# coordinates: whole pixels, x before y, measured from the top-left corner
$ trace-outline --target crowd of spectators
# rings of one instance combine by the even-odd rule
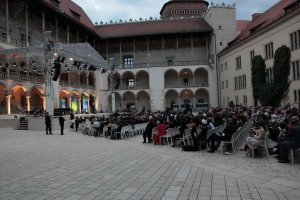
[[[178,112],[170,110],[163,112],[128,112],[116,113],[106,117],[96,117],[82,118],[76,117],[75,122],[75,130],[78,131],[79,124],[85,121],[83,130],[84,134],[92,127],[97,131],[88,134],[96,137],[103,133],[103,128],[106,124],[108,130],[105,137],[113,139],[117,139],[121,137],[115,134],[120,131],[123,126],[131,125],[133,129],[135,125],[141,123],[147,123],[143,135],[143,143],[149,142],[155,144],[162,144],[161,138],[165,134],[169,128],[178,128],[178,132],[172,136],[173,147],[183,146],[182,142],[178,143],[184,134],[184,129],[192,128],[192,139],[195,150],[199,150],[202,143],[208,144],[207,152],[214,153],[219,147],[221,141],[230,141],[233,134],[244,124],[250,120],[253,120],[253,127],[250,132],[248,138],[245,138],[245,144],[241,146],[241,150],[256,149],[261,145],[267,136],[276,143],[270,150],[271,153],[278,153],[277,157],[280,162],[289,162],[287,152],[289,148],[300,148],[300,135],[299,112],[295,107],[288,105],[287,106],[274,108],[270,107],[255,107],[237,106],[225,108],[217,108],[203,109],[196,114],[191,112]],[[222,132],[213,134],[207,139],[207,132],[225,123],[225,127]],[[225,152],[230,152],[230,144]],[[152,132],[156,126],[156,133]]]

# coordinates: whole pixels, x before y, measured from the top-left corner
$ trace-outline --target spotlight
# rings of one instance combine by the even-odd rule
[[[14,61],[13,66],[14,67],[16,67],[16,63]]]
[[[33,67],[35,65],[35,61],[32,61],[31,65],[32,63]]]
[[[73,58],[71,57],[68,59],[71,61],[73,61]]]
[[[67,69],[68,74],[70,71],[70,69]]]
[[[41,71],[39,71],[38,74],[41,75]]]
[[[28,72],[26,71],[28,70],[24,69],[24,73]]]
[[[36,72],[36,68],[34,68],[33,71]]]
[[[59,55],[55,52],[54,55],[55,56]]]
[[[2,68],[2,63],[0,63],[0,68]]]

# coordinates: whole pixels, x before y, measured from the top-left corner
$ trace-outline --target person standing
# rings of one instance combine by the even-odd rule
[[[61,115],[60,114],[59,121],[61,128],[61,135],[64,135],[63,131],[64,129],[64,122],[65,120],[63,116]]]
[[[46,131],[46,135],[50,134],[51,135],[52,135],[51,126],[51,119],[48,112],[46,112],[45,119]],[[48,132],[49,130],[49,134]]]

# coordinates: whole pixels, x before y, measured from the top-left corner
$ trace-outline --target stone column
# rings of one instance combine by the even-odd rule
[[[69,27],[69,25],[67,25],[67,44],[69,44],[70,40]]]
[[[85,98],[87,99],[88,107],[88,113],[90,113],[90,97],[88,96]]]
[[[46,110],[46,97],[44,96],[40,97],[43,99],[43,109]]]
[[[79,98],[78,101],[78,113],[81,114],[81,98]]]
[[[7,95],[6,97],[6,101],[7,113],[9,116],[11,113],[11,108],[10,110],[11,106],[11,95]]]
[[[27,112],[28,111],[29,112],[31,108],[30,107],[30,100],[31,96],[26,96]]]
[[[71,110],[72,108],[72,98],[70,94],[68,97],[68,105]]]

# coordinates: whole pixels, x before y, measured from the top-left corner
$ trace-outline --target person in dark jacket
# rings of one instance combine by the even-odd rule
[[[59,121],[61,129],[61,135],[64,135],[63,131],[64,129],[64,122],[65,120],[63,116],[61,115],[60,114]]]
[[[153,119],[150,115],[149,120],[148,124],[147,124],[145,129],[143,133],[143,143],[146,143],[146,138],[148,138],[148,143],[152,143],[152,130],[155,126],[154,122],[153,124]]]
[[[51,119],[49,113],[47,112],[45,116],[45,120],[46,130],[46,135],[50,134],[51,135],[52,135],[51,126]]]
[[[280,144],[280,148],[279,163],[289,163],[288,155],[289,151],[289,149],[298,148],[300,148],[300,126],[299,119],[297,116],[293,116],[292,118],[291,116],[291,127],[286,135],[286,139],[282,142]]]
[[[237,122],[234,118],[229,118],[228,121],[228,123],[226,127],[222,133],[213,133],[210,138],[211,150],[207,151],[210,153],[214,153],[217,149],[219,145],[216,145],[215,143],[217,140],[220,144],[220,141],[230,141],[232,136],[234,132],[238,129]]]

